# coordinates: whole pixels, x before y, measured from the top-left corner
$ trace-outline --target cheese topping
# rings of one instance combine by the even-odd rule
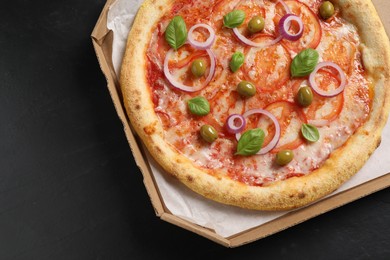
[[[171,146],[191,160],[199,167],[212,174],[216,171],[221,172],[233,179],[252,185],[266,185],[274,181],[307,174],[320,167],[333,151],[343,145],[347,140],[367,119],[370,109],[369,84],[364,72],[359,49],[359,37],[355,27],[336,15],[331,21],[325,22],[318,18],[318,8],[321,1],[313,0],[298,1],[292,0],[285,1],[293,13],[301,17],[305,26],[303,35],[296,43],[284,39],[273,45],[263,48],[247,47],[235,37],[231,29],[223,28],[223,16],[236,8],[243,10],[248,14],[240,30],[254,41],[268,41],[278,37],[277,24],[283,14],[283,8],[274,1],[258,0],[233,1],[227,0],[180,0],[175,2],[171,12],[166,14],[156,26],[147,52],[148,62],[148,77],[156,113],[160,119],[165,132],[165,139]],[[198,23],[204,23],[212,26],[216,33],[216,40],[211,48],[216,58],[216,66],[214,78],[206,87],[196,93],[187,93],[174,89],[165,78],[162,71],[164,58],[170,46],[164,41],[164,31],[170,20],[177,15],[181,15],[185,21],[188,28]],[[294,99],[300,86],[308,85],[307,77],[293,79],[290,75],[290,63],[297,53],[306,48],[316,49],[320,56],[319,61],[330,61],[339,65],[347,76],[347,84],[344,91],[337,96],[328,98],[314,94],[313,103],[307,108],[300,107]],[[237,145],[236,137],[226,131],[225,124],[227,117],[232,114],[241,114],[253,108],[262,108],[274,114],[281,126],[281,137],[276,147],[267,154],[244,157],[234,155]],[[191,74],[190,62],[177,69],[174,65],[186,59],[193,60],[192,56],[202,57],[208,62],[208,56],[200,53],[193,55],[197,51],[186,44],[170,61],[172,74],[179,80],[191,86],[197,86],[203,82],[204,78],[195,79]],[[210,102],[211,112],[207,116],[199,117],[190,114],[187,107],[187,101],[194,96],[203,96]],[[272,139],[274,132],[271,121],[261,116],[254,115],[249,117],[246,129],[260,127],[266,134],[264,145]],[[320,70],[316,78],[317,85],[327,90],[338,88],[339,80],[332,71]],[[300,133],[301,124],[308,123],[318,124],[320,140],[314,143],[305,142]],[[265,16],[265,30],[257,35],[249,35],[244,29],[251,17],[259,14]],[[219,138],[211,144],[204,142],[199,136],[199,129],[204,123],[212,126],[219,132]],[[258,91],[254,97],[242,98],[236,91],[237,84],[243,80],[251,81]],[[275,164],[275,153],[283,149],[293,149],[294,159],[288,165],[281,167]],[[237,50],[245,54],[245,62],[237,72],[232,73],[229,67],[230,58]],[[195,36],[202,40],[201,30]]]

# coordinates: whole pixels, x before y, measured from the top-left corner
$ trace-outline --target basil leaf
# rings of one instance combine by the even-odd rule
[[[187,30],[186,25],[182,17],[180,16],[175,16],[170,22],[167,27],[165,33],[165,38],[167,42],[172,48],[176,50],[182,46],[186,41],[187,37]]]
[[[236,155],[242,155],[246,156],[253,155],[260,151],[264,141],[264,137],[265,135],[262,129],[258,128],[257,128],[246,131],[246,132],[242,135],[238,142]]]
[[[243,65],[245,58],[244,54],[240,52],[235,52],[232,56],[231,60],[229,65],[232,72],[235,72]]]
[[[309,75],[315,68],[318,62],[319,56],[318,52],[316,50],[312,49],[309,48],[302,51],[297,55],[295,56],[293,60],[290,68],[291,74],[294,77],[301,77]]]
[[[234,28],[240,26],[244,21],[246,16],[244,11],[240,10],[235,10],[227,14],[223,17],[224,25],[224,27],[230,28]]]
[[[210,106],[208,100],[203,97],[199,96],[188,100],[188,107],[191,113],[195,115],[202,116],[207,115],[210,111]]]
[[[301,132],[303,136],[306,140],[310,142],[314,142],[318,141],[320,137],[318,129],[314,126],[309,124],[303,124],[301,128]]]

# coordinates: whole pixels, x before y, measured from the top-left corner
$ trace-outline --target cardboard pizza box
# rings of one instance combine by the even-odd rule
[[[145,186],[157,216],[163,220],[193,232],[227,247],[236,247],[262,238],[275,233],[319,215],[380,190],[390,186],[390,173],[340,193],[298,210],[293,211],[274,220],[229,237],[222,237],[212,230],[193,223],[172,214],[164,204],[153,176],[141,142],[133,131],[126,114],[122,100],[122,96],[118,79],[115,72],[112,60],[112,51],[113,33],[107,27],[107,14],[110,6],[116,0],[107,0],[91,36],[94,48],[102,71],[106,78],[108,89],[119,117],[123,124],[125,133],[135,160],[143,175]],[[381,18],[387,33],[390,34],[390,17],[385,14],[390,11],[390,1],[386,0],[372,0]]]

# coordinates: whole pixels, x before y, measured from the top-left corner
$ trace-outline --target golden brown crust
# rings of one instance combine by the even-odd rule
[[[163,129],[154,111],[154,107],[146,78],[146,59],[145,54],[151,35],[150,30],[171,5],[173,0],[147,0],[141,7],[128,38],[126,51],[123,62],[120,80],[124,97],[124,101],[129,117],[134,128],[153,156],[162,167],[190,188],[206,197],[223,203],[251,209],[266,210],[281,210],[295,208],[305,205],[319,199],[335,190],[358,171],[364,164],[380,143],[382,129],[385,125],[390,107],[390,85],[389,76],[390,62],[389,41],[379,18],[370,0],[332,0],[342,11],[342,16],[357,26],[362,42],[363,63],[367,72],[374,85],[374,96],[371,113],[366,123],[341,147],[332,153],[330,157],[321,167],[310,174],[300,177],[295,177],[263,187],[250,186],[222,177],[209,175],[193,165],[191,161],[167,145],[164,139]],[[364,9],[364,18],[361,17]]]

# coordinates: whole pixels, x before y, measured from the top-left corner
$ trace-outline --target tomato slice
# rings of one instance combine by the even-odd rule
[[[347,74],[349,74],[352,72],[354,59],[356,51],[356,47],[351,43],[352,39],[337,39],[337,37],[327,32],[325,32],[323,37],[325,38],[324,43],[329,43],[325,47],[322,57],[324,61],[328,61],[333,62],[340,66],[343,71]]]
[[[265,18],[266,14],[265,8],[260,6],[252,1],[254,0],[251,0],[247,1],[242,1],[239,5],[235,7],[235,9],[244,11],[245,13],[245,19],[243,23],[238,27],[242,34],[246,37],[250,37],[252,35],[251,34],[248,29],[248,24],[251,19],[255,16],[259,15]]]
[[[303,112],[309,122],[313,120],[318,122],[323,120],[323,123],[318,125],[326,124],[326,122],[330,122],[336,119],[342,111],[344,103],[344,97],[343,92],[334,97],[324,97],[317,94],[313,91],[313,101],[311,105],[303,109]],[[339,86],[341,80],[336,76],[337,72],[332,73],[330,70],[320,69],[317,74],[316,80],[319,87],[325,90]],[[306,80],[296,80],[292,88],[295,97],[301,85],[309,85]]]
[[[304,25],[304,29],[302,37],[296,41],[291,41],[284,39],[280,42],[288,49],[298,53],[302,50],[307,48],[311,48],[315,49],[319,44],[321,40],[322,31],[318,17],[315,13],[313,13],[309,7],[305,4],[298,1],[292,0],[284,1],[288,6],[293,14],[299,16],[302,20]],[[279,2],[276,6],[276,13],[274,18],[275,28],[278,28],[278,24],[280,19],[286,14],[286,12],[282,5]],[[294,30],[294,28],[291,29]]]
[[[242,99],[236,91],[230,91],[226,90],[224,91],[219,91],[213,98],[209,100],[211,111],[208,115],[202,118],[203,121],[213,126],[218,132],[222,132],[226,135],[229,135],[225,128],[225,124],[227,119],[229,115],[234,114],[243,114],[245,109],[245,99]]]
[[[304,141],[301,137],[300,133],[300,129],[302,124],[307,122],[306,116],[302,112],[299,106],[291,102],[285,101],[278,101],[267,106],[265,109],[270,112],[274,114],[276,118],[277,118],[281,128],[281,136],[278,145],[270,153],[276,153],[282,150],[288,149],[293,150],[299,147]],[[268,142],[272,140],[271,138]]]
[[[270,153],[275,153],[282,150],[287,149],[295,149],[301,145],[304,141],[299,134],[302,123],[306,123],[307,121],[306,116],[303,114],[301,109],[295,104],[291,102],[287,101],[278,101],[268,105],[264,109],[272,113],[277,119],[280,125],[281,131],[281,136],[278,144]],[[251,129],[259,127],[259,128],[263,129],[266,135],[264,141],[263,146],[266,146],[273,138],[275,134],[275,127],[271,120],[264,116],[260,115],[252,115],[247,118],[247,124],[246,129]]]
[[[258,92],[266,92],[273,91],[280,88],[290,77],[290,71],[291,57],[288,51],[280,44],[275,44],[265,48],[246,47],[245,51],[247,59],[242,67],[245,79],[252,82],[256,85]],[[274,40],[274,37],[269,35],[262,34],[250,39],[256,42],[266,41],[270,41]]]
[[[207,68],[211,67],[210,66],[210,58],[205,50],[197,50],[193,48],[189,45],[183,45],[175,54],[175,60],[169,60],[168,65],[172,75],[174,75],[181,82],[186,85],[191,86],[195,86],[203,83],[206,79],[209,73],[209,69],[207,69],[206,73],[202,76],[198,78],[193,75],[191,71],[191,63],[196,59],[201,58],[206,64]]]

